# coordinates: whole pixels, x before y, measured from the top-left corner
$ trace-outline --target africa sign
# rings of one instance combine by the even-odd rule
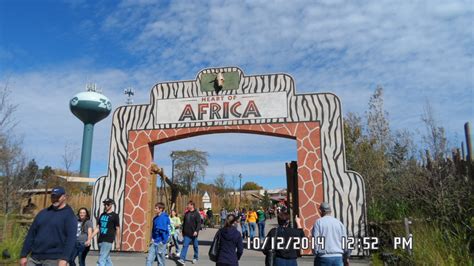
[[[213,121],[226,120],[236,120],[255,118],[283,118],[287,117],[287,98],[284,92],[271,93],[236,95],[223,95],[200,97],[180,99],[164,100],[157,100],[156,107],[156,122],[161,124],[172,123]]]

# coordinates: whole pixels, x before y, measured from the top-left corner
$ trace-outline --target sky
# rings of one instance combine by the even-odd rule
[[[33,158],[42,166],[64,167],[62,160],[66,144],[78,152],[73,168],[78,170],[83,124],[70,113],[68,104],[73,95],[84,90],[87,83],[96,83],[110,100],[115,108],[125,103],[124,89],[132,86],[136,91],[134,103],[148,103],[151,87],[160,82],[195,79],[198,72],[206,67],[238,66],[248,75],[276,73],[287,73],[295,79],[297,93],[332,92],[340,97],[344,114],[354,112],[364,115],[369,98],[377,86],[384,87],[384,101],[392,130],[408,129],[412,132],[418,145],[422,145],[419,136],[425,133],[420,117],[427,102],[432,106],[438,123],[445,127],[451,146],[459,146],[464,139],[463,126],[465,122],[473,122],[474,78],[474,1],[466,1],[260,1],[163,1],[141,0],[106,1],[60,0],[53,1],[1,0],[0,5],[0,86],[7,85],[12,94],[12,102],[19,105],[15,117],[18,122],[13,134],[22,138],[28,158]],[[210,182],[221,172],[230,178],[243,174],[243,181],[255,181],[268,188],[285,187],[284,163],[296,159],[296,143],[290,140],[253,135],[226,134],[198,137],[169,143],[156,147],[155,160],[166,169],[170,169],[169,151],[197,148],[209,152],[209,165],[205,181]],[[91,177],[103,176],[107,171],[111,120],[110,116],[95,126]]]

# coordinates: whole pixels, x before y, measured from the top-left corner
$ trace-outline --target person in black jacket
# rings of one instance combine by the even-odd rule
[[[72,256],[75,249],[77,224],[76,217],[71,207],[66,204],[66,193],[64,188],[60,187],[56,187],[52,189],[51,198],[52,205],[38,213],[29,229],[22,248],[20,256],[20,266],[32,266],[36,265],[53,266],[66,266],[68,261]],[[30,258],[27,258],[30,253]]]
[[[295,221],[297,228],[293,228],[289,227],[289,221],[290,215],[286,212],[280,212],[277,217],[278,223],[278,227],[271,229],[267,236],[268,240],[273,237],[284,238],[283,242],[285,247],[290,239],[301,238],[305,237],[304,232],[302,229],[300,217],[296,216]],[[292,248],[294,244],[290,244],[288,249],[276,249],[274,264],[273,266],[297,266],[297,257],[301,256],[300,250],[296,250]],[[267,241],[263,251],[267,256],[270,254],[269,251],[271,248],[271,241]],[[275,241],[276,245],[278,241]]]
[[[220,234],[221,238],[219,248],[218,258],[215,266],[239,266],[238,262],[243,254],[243,241],[242,236],[239,231],[235,228],[234,223],[239,219],[233,214],[229,214],[227,217],[223,228],[219,230],[216,234]]]
[[[191,243],[193,244],[194,254],[192,262],[195,264],[199,258],[198,238],[198,234],[201,229],[201,216],[199,212],[195,208],[194,202],[190,201],[187,206],[187,211],[184,216],[183,221],[182,229],[183,237],[183,246],[180,254],[180,258],[178,261],[179,264],[184,265],[187,253],[188,248]]]

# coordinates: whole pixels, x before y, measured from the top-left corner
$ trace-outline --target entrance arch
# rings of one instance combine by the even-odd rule
[[[147,188],[149,171],[153,158],[152,146],[165,142],[198,135],[231,132],[268,135],[295,139],[297,144],[299,211],[307,236],[318,216],[317,209],[322,201],[328,201],[334,209],[334,215],[346,225],[350,236],[363,237],[366,233],[365,191],[363,179],[359,174],[346,170],[345,166],[342,118],[339,99],[332,93],[319,93],[300,95],[295,94],[294,81],[290,76],[283,74],[245,76],[239,68],[228,67],[207,69],[200,72],[195,80],[157,84],[152,88],[150,104],[119,107],[114,113],[111,138],[108,175],[98,179],[94,187],[94,200],[93,213],[97,216],[102,210],[101,201],[108,197],[114,198],[117,203],[116,210],[121,219],[121,237],[120,249],[126,251],[142,251],[146,249],[148,241],[145,237],[146,210],[149,210]],[[216,77],[223,77],[233,83],[215,90],[209,89],[208,84]]]
[[[129,138],[127,176],[125,194],[123,244],[122,249],[127,250],[144,250],[149,242],[142,238],[147,234],[143,230],[146,226],[146,213],[148,209],[144,209],[142,202],[147,200],[147,191],[149,171],[153,159],[152,150],[154,145],[174,140],[206,134],[223,133],[249,133],[296,139],[297,144],[299,212],[303,220],[305,233],[309,235],[311,227],[318,216],[316,210],[323,199],[322,178],[322,171],[320,155],[320,145],[319,122],[303,122],[301,123],[281,123],[265,125],[249,125],[219,126],[188,128],[130,131]]]

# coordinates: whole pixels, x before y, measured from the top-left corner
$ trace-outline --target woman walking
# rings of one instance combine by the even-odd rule
[[[80,266],[85,266],[86,257],[90,249],[92,235],[93,229],[93,225],[90,220],[90,216],[89,211],[83,207],[78,210],[77,217],[77,237],[75,249],[73,256],[69,262],[69,265],[74,266],[76,265],[75,260],[78,256]]]
[[[175,248],[175,256],[178,257],[180,256],[180,250],[178,240],[178,236],[180,232],[181,221],[175,210],[173,210],[172,209],[170,218],[171,226],[171,245],[169,246],[169,250],[168,254],[172,254],[171,250],[174,245]]]
[[[289,227],[290,214],[284,212],[280,212],[277,216],[278,223],[278,227],[271,229],[267,236],[268,241],[265,246],[263,251],[266,256],[270,256],[272,254],[269,252],[273,247],[269,243],[273,242],[270,239],[273,238],[284,239],[283,243],[288,243],[291,239],[295,239],[297,238],[301,239],[305,236],[301,226],[301,220],[297,215],[295,218],[295,222],[298,228],[293,228]],[[297,257],[301,256],[300,254],[300,250],[292,249],[293,245],[287,245],[288,249],[278,249],[275,251],[274,264],[270,266],[297,266]],[[266,258],[266,266],[268,261]]]
[[[253,208],[250,208],[247,214],[247,223],[249,227],[249,232],[250,240],[253,241],[253,239],[255,236],[256,229],[257,215]]]
[[[243,238],[247,238],[249,236],[248,231],[247,215],[246,210],[244,207],[241,212],[241,217],[240,219],[242,231],[242,236]]]
[[[236,229],[234,225],[238,218],[233,214],[229,214],[226,219],[223,228],[219,230],[216,234],[220,234],[219,254],[217,258],[216,266],[239,266],[238,262],[243,254],[243,241],[240,232]]]

